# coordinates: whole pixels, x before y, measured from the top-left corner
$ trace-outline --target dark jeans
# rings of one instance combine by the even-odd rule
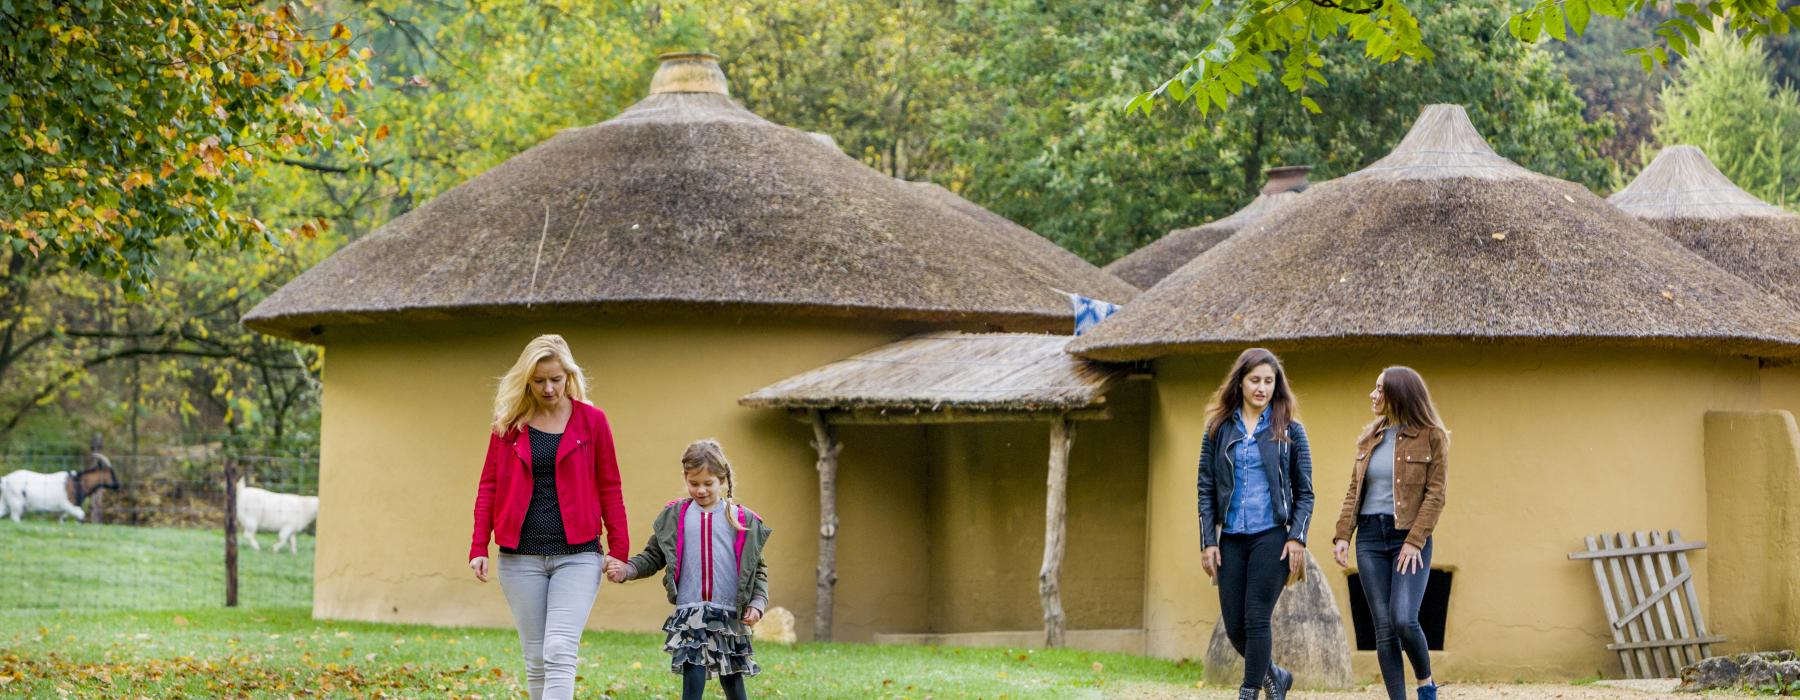
[[[683,681],[682,700],[703,700],[705,687],[708,675],[706,667],[690,663],[683,666]],[[720,683],[728,700],[747,700],[747,692],[742,674],[719,675]]]
[[[1427,640],[1417,618],[1428,581],[1433,548],[1431,538],[1427,539],[1421,553],[1422,567],[1414,573],[1401,574],[1396,571],[1396,562],[1409,530],[1395,529],[1392,515],[1360,515],[1356,537],[1356,557],[1360,581],[1374,627],[1379,665],[1390,700],[1402,700],[1406,698],[1402,651],[1411,660],[1417,680],[1431,677]]]
[[[1249,535],[1223,534],[1220,539],[1221,563],[1218,576],[1222,620],[1228,637],[1234,648],[1246,660],[1243,687],[1260,687],[1269,671],[1272,649],[1271,616],[1288,575],[1288,563],[1280,558],[1288,535],[1285,527],[1279,526]]]

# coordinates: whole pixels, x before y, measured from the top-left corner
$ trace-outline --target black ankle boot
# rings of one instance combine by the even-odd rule
[[[1240,687],[1238,700],[1257,700],[1258,694],[1263,689],[1255,687]]]
[[[1268,700],[1285,700],[1286,694],[1293,685],[1294,677],[1291,672],[1271,664],[1270,669],[1265,677],[1264,684]]]

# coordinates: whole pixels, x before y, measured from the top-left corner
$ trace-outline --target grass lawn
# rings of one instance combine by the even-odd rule
[[[522,673],[515,634],[509,630],[314,621],[306,608],[223,609],[200,608],[176,611],[5,611],[0,626],[0,697],[281,697],[304,693],[356,697],[521,697]],[[754,696],[798,698],[1072,698],[1135,697],[1150,689],[1189,690],[1200,675],[1197,666],[1123,655],[1079,652],[819,644],[791,646],[762,644],[757,653],[764,673],[748,682]],[[582,644],[581,697],[662,698],[679,693],[679,680],[668,671],[660,634],[588,632]]]
[[[224,604],[224,536],[221,530],[136,527],[63,522],[35,513],[17,524],[0,518],[0,608],[105,609],[182,609]],[[240,541],[239,564],[239,603],[246,606],[311,607],[313,537],[298,535],[299,554],[272,553],[273,533],[259,533],[264,550],[256,552]]]

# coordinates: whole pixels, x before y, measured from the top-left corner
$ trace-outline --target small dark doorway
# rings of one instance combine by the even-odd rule
[[[1444,647],[1444,632],[1447,608],[1450,595],[1453,573],[1447,570],[1431,569],[1429,578],[1419,614],[1419,620],[1430,650],[1441,651]],[[1349,597],[1357,650],[1375,651],[1375,635],[1372,619],[1360,585],[1359,575],[1351,572],[1348,576]]]

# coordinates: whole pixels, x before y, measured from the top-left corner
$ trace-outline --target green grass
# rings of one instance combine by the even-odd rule
[[[509,630],[316,621],[302,608],[246,610],[202,608],[182,611],[7,611],[0,625],[0,696],[138,697],[232,696],[283,697],[302,688],[330,695],[420,697],[518,696],[522,677],[515,633]],[[1081,652],[821,644],[788,646],[764,643],[756,654],[764,672],[749,682],[753,696],[809,698],[1088,698],[1136,696],[1149,687],[1176,691],[1191,687],[1200,674],[1197,666],[1124,655]],[[583,697],[658,698],[678,693],[680,680],[668,671],[660,634],[591,632],[584,636],[580,672]]]
[[[0,697],[286,697],[291,694],[359,697],[517,697],[523,674],[515,633],[510,630],[316,621],[310,617],[312,538],[302,536],[300,556],[245,549],[240,552],[240,609],[223,609],[222,534],[216,531],[58,523],[40,516],[17,525],[0,521]],[[764,643],[757,650],[763,673],[750,681],[751,694],[765,698],[1087,698],[1139,696],[1145,688],[1180,692],[1200,677],[1198,666],[1131,656],[1082,652],[822,644],[787,646]],[[679,679],[669,672],[660,633],[588,632],[583,640],[580,688],[584,697],[661,698],[679,693]],[[260,536],[267,548],[274,536]]]
[[[224,597],[224,536],[221,530],[135,527],[62,522],[37,514],[16,524],[0,518],[0,608],[109,609],[153,610],[223,605]],[[264,550],[257,551],[240,542],[239,563],[239,603],[244,606],[305,607],[311,605],[313,537],[298,535],[299,554],[272,553],[272,533],[259,533]]]

